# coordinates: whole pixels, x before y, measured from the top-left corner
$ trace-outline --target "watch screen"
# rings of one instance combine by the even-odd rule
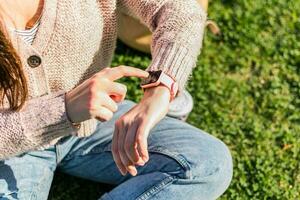
[[[162,72],[161,70],[157,71],[149,71],[149,76],[146,78],[142,80],[141,85],[145,85],[153,83],[157,81],[160,76]]]

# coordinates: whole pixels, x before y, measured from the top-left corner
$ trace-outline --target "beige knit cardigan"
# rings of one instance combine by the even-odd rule
[[[46,0],[40,23],[39,29],[32,45],[27,45],[17,34],[11,33],[11,39],[21,58],[25,73],[28,80],[30,97],[25,106],[20,112],[13,112],[6,107],[0,108],[0,160],[15,156],[31,150],[42,149],[56,142],[60,138],[72,134],[87,136],[95,130],[96,120],[92,119],[83,122],[80,131],[76,130],[66,116],[65,103],[65,93],[72,89],[97,72],[110,65],[115,48],[117,35],[117,23],[118,13],[124,12],[138,18],[149,27],[153,33],[152,50],[152,61],[147,70],[156,70],[160,69],[173,76],[178,82],[182,90],[196,62],[201,47],[206,19],[206,13],[199,5],[196,0]],[[30,62],[30,56],[38,56],[41,60],[41,64],[33,68]]]

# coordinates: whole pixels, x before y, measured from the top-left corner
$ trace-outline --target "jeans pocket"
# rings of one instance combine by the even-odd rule
[[[177,162],[182,168],[184,172],[180,178],[185,179],[190,179],[192,178],[191,169],[190,165],[184,156],[180,154],[173,152],[170,151],[162,148],[156,148],[158,147],[150,149],[149,148],[149,152],[161,154],[169,157]]]

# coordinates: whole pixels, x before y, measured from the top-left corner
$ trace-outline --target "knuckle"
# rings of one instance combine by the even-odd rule
[[[92,80],[92,81],[89,88],[89,94],[95,94],[97,92],[98,88],[98,81],[94,80]]]
[[[97,84],[98,85],[106,83],[106,81],[108,81],[107,77],[106,79],[106,74],[108,74],[110,70],[111,69],[106,69],[104,70],[103,70],[94,75],[91,81]]]
[[[123,73],[125,72],[126,68],[124,65],[120,65],[119,67],[118,65],[118,70]]]
[[[93,81],[97,82],[103,79],[104,77],[103,72],[98,72],[100,73],[95,74],[93,78]]]
[[[92,76],[92,80],[98,79],[99,78],[103,76],[102,73],[102,69],[101,71],[96,73]]]
[[[97,79],[101,77],[103,77],[103,70],[101,70],[102,71],[95,73],[92,77],[94,78],[92,79]]]
[[[104,90],[107,90],[111,88],[112,86],[112,82],[106,77],[101,80],[101,85]]]
[[[103,75],[99,72],[94,75],[93,76],[90,80],[90,83],[93,84],[97,84],[99,81],[99,79],[100,81],[102,77],[103,79]]]
[[[98,77],[97,84],[98,88],[99,87],[103,85],[110,85],[110,82],[108,78],[106,77],[101,76],[103,77],[99,78]]]
[[[110,81],[107,77],[101,79],[101,84],[106,84],[110,85],[111,82]]]
[[[102,68],[101,72],[106,73],[110,72],[111,68],[107,67],[103,69]]]

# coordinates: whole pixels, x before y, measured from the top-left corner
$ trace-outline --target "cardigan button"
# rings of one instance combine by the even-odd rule
[[[42,61],[40,57],[36,55],[31,55],[33,56],[30,56],[27,60],[28,65],[32,68],[35,68],[39,66],[40,64],[41,66]]]

